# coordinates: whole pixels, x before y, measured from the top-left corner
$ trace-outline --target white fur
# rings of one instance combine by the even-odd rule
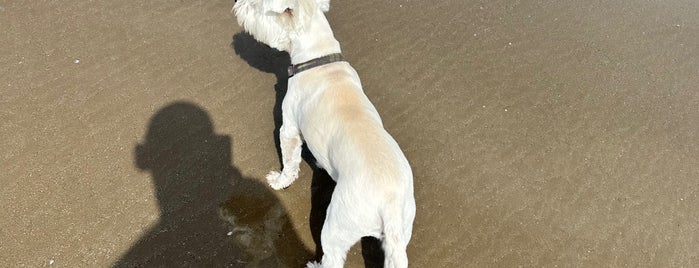
[[[309,263],[307,267],[343,267],[348,249],[364,236],[373,236],[382,239],[386,258],[384,267],[408,267],[406,248],[411,236],[412,226],[415,215],[412,174],[409,164],[395,140],[384,129],[378,113],[363,92],[357,72],[346,62],[335,62],[302,72],[289,79],[287,92],[282,104],[283,122],[280,131],[280,143],[282,154],[283,168],[281,172],[274,171],[266,176],[271,188],[281,189],[289,186],[297,177],[301,160],[301,147],[304,140],[322,168],[326,169],[337,184],[333,193],[321,234],[321,243],[324,253],[321,263]],[[233,6],[238,22],[258,40],[273,47],[290,53],[292,64],[300,63],[317,57],[340,52],[340,47],[323,13],[329,9],[329,0],[240,0]]]

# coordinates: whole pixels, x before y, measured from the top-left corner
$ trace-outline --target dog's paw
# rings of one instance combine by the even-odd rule
[[[314,262],[315,261],[311,262],[308,262],[306,266],[306,268],[319,268],[323,267],[317,262]]]
[[[294,178],[287,176],[283,173],[281,173],[277,171],[271,171],[266,177],[267,180],[269,184],[272,188],[276,190],[280,190],[286,188],[293,182]]]

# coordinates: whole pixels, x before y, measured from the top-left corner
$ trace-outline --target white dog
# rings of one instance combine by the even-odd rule
[[[321,168],[325,168],[337,184],[330,202],[321,234],[321,244],[324,254],[320,264],[310,262],[307,267],[343,267],[348,249],[364,236],[372,236],[381,239],[386,258],[384,267],[408,267],[406,248],[410,239],[415,212],[412,172],[407,160],[396,142],[383,127],[379,114],[364,93],[357,73],[347,62],[341,61],[340,47],[324,14],[329,8],[329,0],[238,0],[234,8],[238,23],[258,40],[276,49],[289,52],[291,59],[290,75],[287,92],[282,103],[282,125],[280,129],[280,139],[283,167],[282,172],[271,172],[266,178],[273,189],[287,188],[298,176],[301,159],[302,136]]]

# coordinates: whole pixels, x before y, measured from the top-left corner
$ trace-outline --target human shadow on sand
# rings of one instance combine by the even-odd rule
[[[231,45],[236,54],[251,66],[263,72],[275,74],[277,81],[275,85],[275,102],[272,114],[275,126],[274,133],[275,142],[281,165],[281,149],[279,143],[279,132],[282,122],[282,116],[281,105],[287,89],[288,77],[287,68],[290,64],[290,58],[288,53],[277,50],[257,41],[248,33],[242,32],[234,35]],[[316,166],[313,156],[304,144],[302,155],[313,171],[311,187],[311,211],[309,217],[310,230],[316,245],[316,260],[320,260],[322,253],[320,238],[323,224],[326,217],[326,213],[335,185],[334,181],[325,170]],[[383,267],[384,255],[379,239],[371,237],[364,237],[361,241],[363,259],[366,267]]]
[[[163,107],[151,118],[145,139],[135,147],[135,163],[138,168],[151,174],[160,211],[160,220],[115,263],[113,267],[300,267],[313,257],[311,252],[306,248],[291,225],[285,208],[267,186],[256,179],[243,177],[237,168],[232,165],[232,151],[230,136],[216,134],[208,113],[197,105],[186,102],[176,102]]]

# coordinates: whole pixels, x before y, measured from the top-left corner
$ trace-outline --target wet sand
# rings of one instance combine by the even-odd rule
[[[365,90],[410,161],[414,170],[417,217],[408,253],[412,267],[699,267],[699,53],[699,2],[691,0],[590,2],[580,1],[408,1],[334,1],[328,16],[346,57],[359,72]],[[279,122],[278,108],[286,83],[281,71],[289,58],[257,43],[242,32],[230,11],[234,1],[0,1],[0,206],[0,267],[102,267],[161,266],[298,267],[316,253],[314,238],[331,185],[323,173],[303,163],[300,179],[287,190],[276,192],[264,185],[264,174],[279,167],[275,138]],[[347,267],[363,267],[359,244],[349,254]]]

